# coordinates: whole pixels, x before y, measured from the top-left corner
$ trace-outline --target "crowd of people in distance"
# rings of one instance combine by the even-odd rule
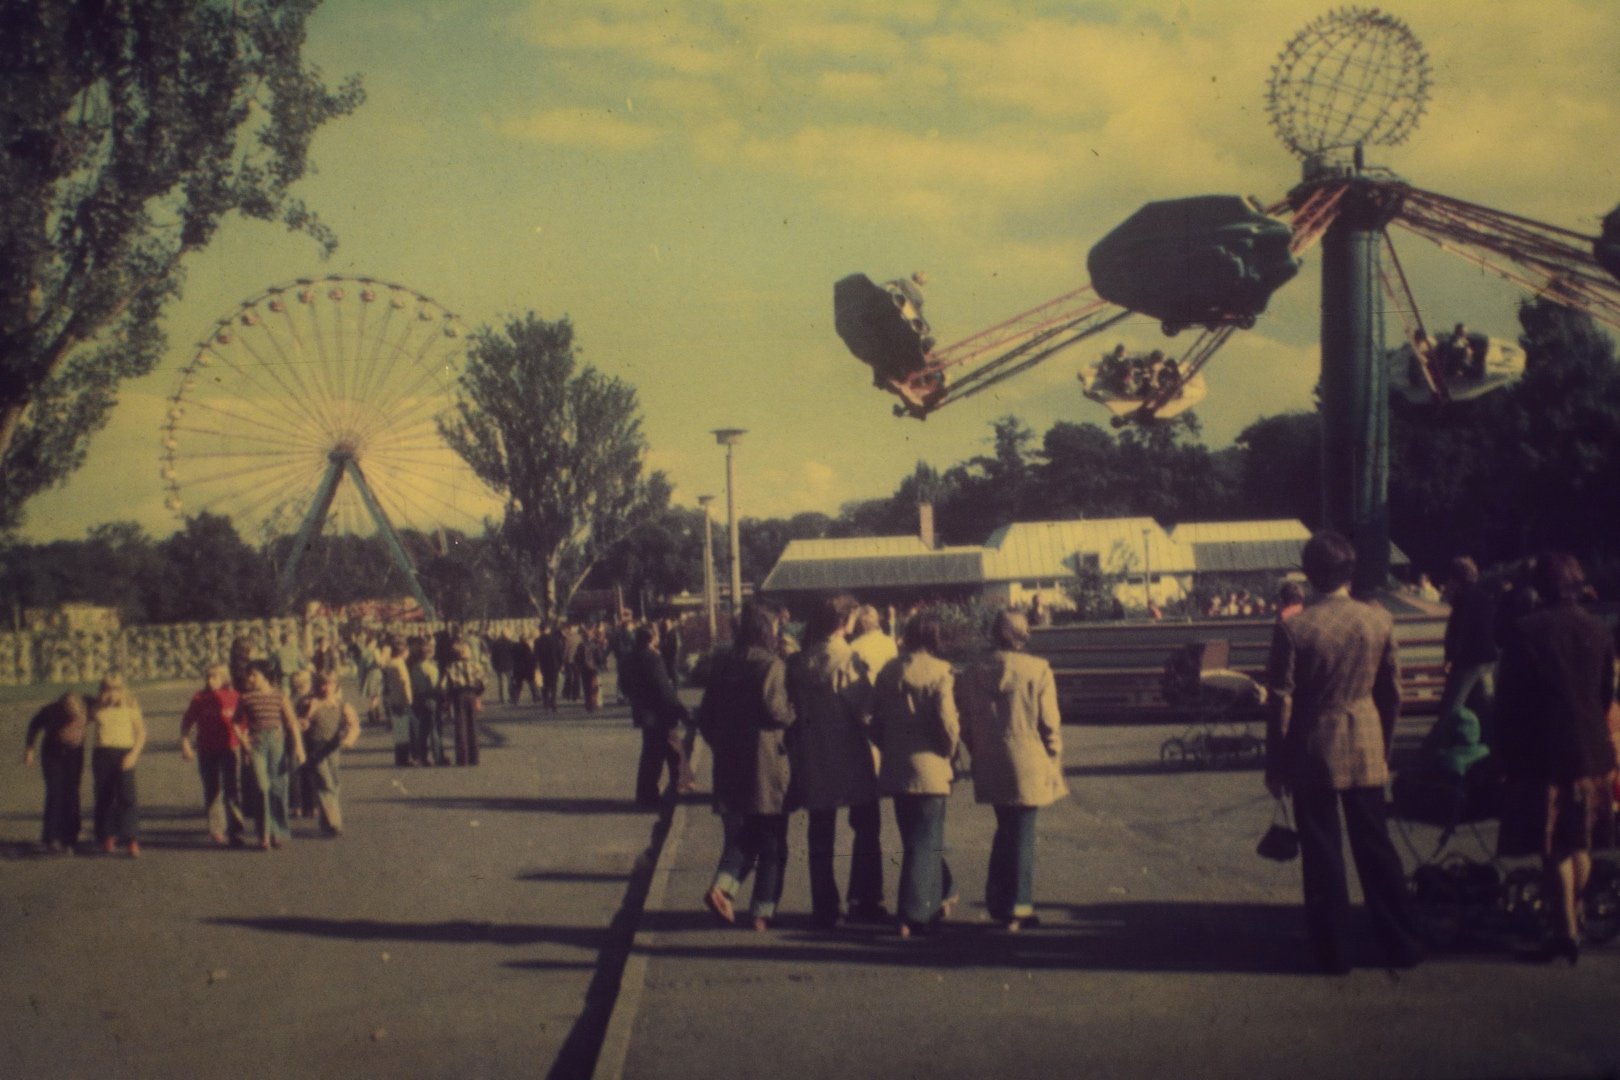
[[[1202,613],[1205,618],[1261,618],[1278,614],[1279,605],[1276,600],[1254,594],[1244,588],[1210,595],[1204,603]]]
[[[998,611],[986,630],[992,651],[957,667],[944,655],[941,620],[924,606],[897,620],[842,594],[823,597],[804,613],[802,646],[782,605],[754,599],[738,611],[729,645],[708,654],[701,705],[692,713],[677,692],[684,666],[679,623],[638,621],[626,610],[613,623],[542,625],[534,635],[358,636],[348,651],[368,702],[395,742],[397,765],[478,764],[476,721],[489,669],[501,696],[555,710],[560,696],[597,709],[608,657],[641,742],[634,797],[647,805],[694,788],[685,728],[701,735],[712,751],[713,803],[721,825],[721,853],[702,903],[722,922],[769,930],[781,901],[791,815],[805,809],[812,921],[820,927],[876,922],[909,939],[935,934],[960,899],[946,855],[946,812],[954,780],[970,772],[976,800],[996,815],[983,895],[988,916],[1011,933],[1038,924],[1034,879],[1038,811],[1067,796],[1057,685],[1049,662],[1030,653],[1031,616],[1019,610]],[[1343,536],[1323,531],[1306,542],[1301,561],[1311,594],[1287,582],[1273,603],[1236,592],[1221,602],[1236,614],[1276,613],[1265,678],[1265,787],[1292,805],[1299,846],[1310,963],[1325,974],[1349,971],[1352,957],[1345,838],[1386,963],[1401,968],[1423,959],[1404,871],[1389,838],[1386,786],[1435,768],[1489,792],[1501,856],[1540,858],[1551,926],[1540,955],[1575,963],[1595,850],[1614,845],[1620,739],[1614,632],[1581,606],[1591,596],[1577,559],[1549,550],[1491,586],[1467,557],[1451,564],[1440,713],[1413,766],[1393,777],[1389,759],[1400,702],[1398,648],[1389,611],[1351,596],[1356,550]],[[272,650],[239,639],[225,664],[210,667],[180,722],[180,755],[198,767],[209,837],[218,845],[280,847],[291,837],[291,818],[308,813],[327,837],[343,833],[338,761],[360,736],[361,716],[342,696],[336,666],[345,650],[319,648],[309,664],[286,637]],[[136,770],[149,734],[138,703],[119,677],[108,675],[92,698],[69,693],[40,709],[29,725],[24,760],[39,763],[46,784],[41,843],[50,851],[73,850],[80,834],[80,788],[88,754],[98,848],[141,853]],[[902,847],[894,912],[885,907],[882,802],[889,802]],[[835,861],[840,814],[853,837],[845,883]]]
[[[1182,379],[1179,361],[1157,349],[1145,354],[1128,354],[1124,344],[1120,343],[1102,357],[1098,364],[1095,382],[1098,389],[1125,398],[1146,398],[1157,393],[1168,395],[1174,394]]]
[[[833,927],[841,921],[885,923],[879,799],[890,799],[902,844],[895,929],[905,937],[929,935],[949,916],[959,899],[945,855],[946,808],[961,748],[970,756],[977,801],[994,806],[998,825],[990,854],[986,900],[990,916],[1011,932],[1037,922],[1033,896],[1036,811],[1066,794],[1056,686],[1049,663],[1024,652],[1030,633],[1026,614],[999,613],[991,630],[997,651],[958,678],[941,651],[941,622],[926,610],[907,620],[898,645],[882,628],[878,612],[845,594],[819,601],[806,619],[804,648],[784,636],[781,613],[751,602],[740,611],[731,649],[715,658],[696,721],[713,754],[713,796],[723,829],[723,848],[704,904],[727,924],[738,921],[738,891],[752,872],[746,924],[766,931],[780,904],[790,812],[807,809],[812,917],[818,926]],[[833,855],[839,810],[844,811],[854,842],[845,907],[835,875]]]

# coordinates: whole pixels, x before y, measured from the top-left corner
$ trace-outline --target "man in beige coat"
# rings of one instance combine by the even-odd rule
[[[990,916],[1012,932],[1038,923],[1032,902],[1036,811],[1069,794],[1062,768],[1061,721],[1054,677],[1049,662],[1023,652],[1029,640],[1029,622],[1023,613],[1004,611],[997,615],[991,632],[998,651],[964,679],[962,739],[971,753],[976,802],[994,806],[997,820],[986,881],[986,906]]]
[[[1392,616],[1380,606],[1353,599],[1348,591],[1356,566],[1356,551],[1347,538],[1326,530],[1313,537],[1302,550],[1303,569],[1316,596],[1299,614],[1276,623],[1268,665],[1269,703],[1266,785],[1274,797],[1292,793],[1300,846],[1307,930],[1313,963],[1324,974],[1345,974],[1351,969],[1348,940],[1350,908],[1340,829],[1340,808],[1370,920],[1392,966],[1409,967],[1420,959],[1399,855],[1388,836],[1384,786],[1389,779],[1388,752],[1400,706],[1398,661]]]

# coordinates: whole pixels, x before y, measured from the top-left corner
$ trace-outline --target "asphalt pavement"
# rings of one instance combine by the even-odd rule
[[[1183,729],[1158,725],[1067,726],[1070,798],[1040,814],[1036,894],[1043,925],[1012,936],[985,922],[980,898],[994,816],[960,783],[949,807],[946,843],[964,903],[938,938],[903,940],[879,927],[816,930],[809,922],[802,814],[794,819],[783,916],[765,933],[720,926],[702,906],[721,834],[701,792],[651,813],[630,801],[638,740],[622,707],[587,717],[576,705],[551,719],[528,705],[486,711],[484,764],[474,769],[394,769],[386,735],[372,728],[343,762],[346,835],[323,841],[307,819],[281,852],[215,850],[206,839],[195,772],[178,758],[177,724],[189,685],[140,690],[154,738],[138,772],[145,823],[144,857],[37,854],[39,782],[18,760],[30,704],[0,707],[0,841],[0,1076],[264,1078],[698,1077],[769,1078],[1108,1076],[1519,1077],[1620,1075],[1620,944],[1588,949],[1575,969],[1528,963],[1528,943],[1503,935],[1466,939],[1414,971],[1387,972],[1371,949],[1344,979],[1305,974],[1297,865],[1267,863],[1252,852],[1272,813],[1255,768],[1166,769],[1158,745]],[[1485,860],[1494,838],[1488,823],[1459,832],[1450,855]],[[1437,830],[1414,826],[1402,844],[1409,868],[1432,853]],[[886,809],[886,898],[893,907],[900,850]],[[699,787],[708,787],[707,757],[699,748]],[[1412,720],[1401,733],[1408,744],[1427,721]]]
[[[313,820],[295,820],[295,839],[280,851],[217,849],[206,838],[197,773],[178,754],[178,721],[192,686],[171,684],[138,691],[153,738],[137,769],[143,821],[143,857],[36,854],[41,782],[20,764],[25,725],[37,703],[0,707],[0,852],[0,1077],[292,1078],[297,1077],[488,1078],[589,1075],[635,915],[623,906],[648,871],[660,815],[634,807],[633,770],[639,742],[622,707],[588,716],[576,705],[549,719],[532,707],[490,707],[483,716],[483,763],[475,768],[395,769],[388,734],[372,727],[341,762],[346,835],[322,840]]]

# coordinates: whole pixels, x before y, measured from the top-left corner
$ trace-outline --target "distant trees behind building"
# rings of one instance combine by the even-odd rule
[[[1620,368],[1613,343],[1585,317],[1543,301],[1530,301],[1519,311],[1528,366],[1520,383],[1472,402],[1437,406],[1393,405],[1390,495],[1394,538],[1419,570],[1436,572],[1455,554],[1468,553],[1486,567],[1519,559],[1544,546],[1562,546],[1580,557],[1605,598],[1620,596],[1620,544],[1610,508],[1620,487]],[[1168,526],[1187,520],[1294,518],[1320,526],[1320,428],[1314,413],[1297,411],[1256,420],[1227,448],[1213,451],[1199,443],[1197,421],[1189,414],[1152,427],[1116,433],[1090,422],[1060,421],[1039,436],[1014,416],[993,422],[983,452],[941,470],[920,462],[887,497],[848,503],[835,513],[805,512],[786,518],[746,518],[739,525],[744,580],[761,582],[791,539],[916,533],[919,501],[932,504],[938,542],[976,545],[1006,522],[1148,515]],[[173,621],[270,614],[279,541],[262,551],[243,542],[227,520],[203,515],[166,540],[154,541],[129,522],[100,525],[83,540],[0,545],[0,598],[23,607],[80,601],[118,606],[127,621]],[[633,529],[591,549],[592,564],[571,563],[586,588],[618,588],[634,608],[702,587],[703,513],[662,503],[654,492]],[[511,559],[501,538],[403,532],[432,601],[450,618],[536,613],[535,577]],[[311,552],[299,597],[332,603],[405,594],[401,577],[376,540],[323,536]],[[715,521],[715,554],[724,563],[724,532]]]

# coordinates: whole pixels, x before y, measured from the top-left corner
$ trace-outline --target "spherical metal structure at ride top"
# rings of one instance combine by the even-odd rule
[[[1268,110],[1280,139],[1300,158],[1311,159],[1338,149],[1399,144],[1413,131],[1426,104],[1430,85],[1429,61],[1421,45],[1403,21],[1375,9],[1344,8],[1316,19],[1290,40],[1275,65],[1268,91]]]
[[[353,533],[379,532],[397,550],[392,526],[475,530],[499,505],[461,458],[440,437],[435,419],[451,405],[469,337],[459,318],[413,289],[368,278],[332,276],[274,287],[244,302],[217,322],[181,370],[161,428],[159,467],[167,509],[183,518],[205,512],[229,517],[244,536],[261,540],[299,530],[291,571],[312,537],[324,528]]]
[[[1364,147],[1401,143],[1416,125],[1427,99],[1430,79],[1427,54],[1406,24],[1375,9],[1344,8],[1315,20],[1288,42],[1275,66],[1267,95],[1272,121],[1282,142],[1303,161],[1304,183],[1291,196],[1304,202],[1313,188],[1341,186],[1336,215],[1322,238],[1321,383],[1323,517],[1327,525],[1349,537],[1357,550],[1356,592],[1367,593],[1385,587],[1390,569],[1389,466],[1389,408],[1379,282],[1384,227],[1400,207],[1395,190],[1362,175]]]

